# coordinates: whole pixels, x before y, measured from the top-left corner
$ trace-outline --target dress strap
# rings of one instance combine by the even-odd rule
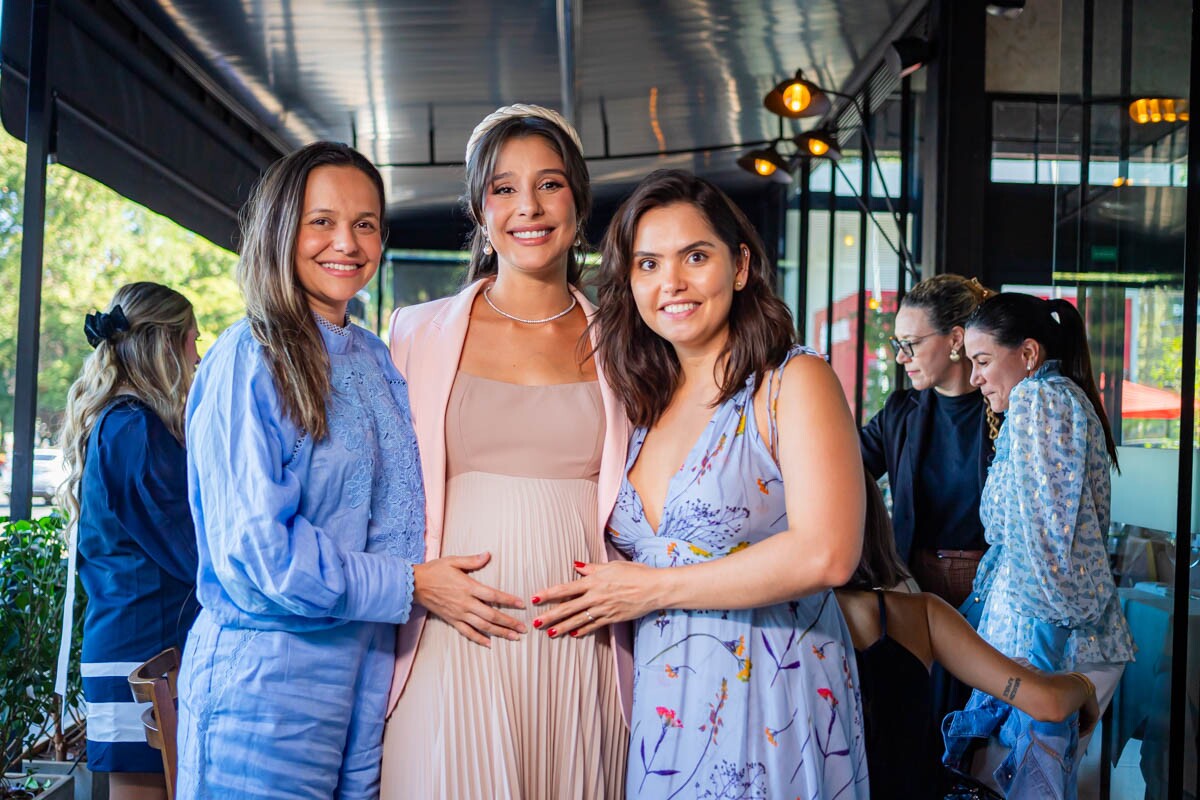
[[[878,601],[881,633],[880,634],[880,639],[887,637],[887,617],[884,590],[876,588],[875,591]]]
[[[804,346],[793,346],[778,366],[767,373],[766,382],[768,394],[767,403],[768,427],[768,444],[771,455],[778,465],[779,462],[778,445],[777,406],[782,384],[782,377],[783,371],[789,361],[797,355],[819,355],[814,351]]]

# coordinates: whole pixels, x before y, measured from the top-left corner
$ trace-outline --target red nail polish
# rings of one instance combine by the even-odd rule
[[[540,629],[543,623],[541,619],[535,619],[532,624],[535,629]]]
[[[556,636],[557,632],[558,631],[554,628],[550,628],[547,632],[550,637],[552,637]]]
[[[542,601],[541,600],[540,596],[534,595],[531,599],[533,604],[538,604]]]
[[[583,562],[579,561],[574,561],[573,563],[576,568],[582,568],[586,566],[587,565]]]
[[[569,635],[574,638],[578,636],[578,631],[576,630],[572,630]]]

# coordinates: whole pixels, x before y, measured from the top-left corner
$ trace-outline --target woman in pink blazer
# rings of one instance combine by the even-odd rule
[[[531,636],[543,623],[525,602],[537,589],[572,579],[576,564],[609,560],[603,532],[619,488],[630,430],[627,419],[592,358],[586,330],[594,309],[575,285],[582,262],[583,230],[592,200],[579,135],[558,113],[537,106],[513,105],[487,116],[472,134],[466,152],[468,209],[475,222],[467,287],[454,297],[399,310],[393,315],[390,335],[393,361],[407,379],[427,498],[426,560],[443,559],[413,588],[418,607],[401,632],[383,754],[382,797],[520,798],[525,797],[615,798],[623,796],[631,665],[628,629],[607,628],[592,636]]]

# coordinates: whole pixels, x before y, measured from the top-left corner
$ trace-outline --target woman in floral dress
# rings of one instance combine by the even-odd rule
[[[636,618],[634,697],[626,791],[630,798],[867,798],[868,788],[860,703],[850,635],[830,588],[847,580],[859,562],[864,514],[862,471],[854,425],[837,379],[824,361],[796,347],[790,315],[771,289],[769,263],[750,223],[716,187],[685,172],[666,170],[648,176],[619,210],[605,239],[600,295],[598,356],[637,429],[631,443],[627,470],[609,526],[610,537],[631,562],[576,565],[581,578],[540,592],[532,601],[546,608],[533,625],[551,636],[590,634],[613,622]]]

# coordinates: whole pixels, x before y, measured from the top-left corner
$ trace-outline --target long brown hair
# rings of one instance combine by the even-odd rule
[[[79,492],[88,442],[97,418],[114,399],[123,394],[135,396],[155,413],[175,439],[183,445],[185,405],[195,368],[185,357],[186,338],[196,324],[192,305],[182,294],[166,286],[149,282],[136,282],[119,288],[108,307],[109,313],[119,306],[130,326],[98,341],[69,390],[61,440],[68,477],[59,491],[59,501],[67,507],[70,519],[76,519],[79,511]]]
[[[537,106],[518,104],[501,108],[483,120],[472,134],[467,150],[466,171],[466,194],[461,200],[474,225],[468,241],[470,260],[466,279],[469,284],[482,277],[496,275],[498,267],[496,254],[483,252],[488,240],[483,230],[485,202],[491,183],[496,161],[503,146],[510,140],[530,136],[540,136],[563,161],[567,182],[574,200],[579,241],[583,246],[571,249],[568,255],[567,281],[572,284],[578,283],[582,272],[586,243],[582,238],[593,204],[588,167],[577,141],[578,136],[563,117],[554,111]]]
[[[767,371],[781,364],[796,337],[789,309],[774,293],[771,266],[758,233],[734,203],[713,183],[684,171],[664,169],[648,175],[618,209],[603,239],[601,266],[597,278],[599,309],[592,323],[597,331],[596,352],[608,380],[635,425],[652,426],[669,404],[681,378],[680,363],[672,345],[650,329],[639,315],[630,284],[633,245],[641,217],[650,210],[675,204],[691,204],[703,215],[717,237],[735,256],[743,245],[751,252],[745,286],[734,294],[729,316],[729,337],[717,363],[723,365],[723,373],[718,379],[718,405],[736,394],[752,374],[760,383]]]
[[[321,166],[350,166],[359,170],[370,179],[378,191],[381,219],[386,210],[383,181],[377,169],[362,155],[345,144],[321,141],[305,146],[272,164],[254,189],[241,214],[241,251],[236,275],[246,303],[248,320],[255,339],[261,344],[285,415],[318,441],[327,434],[326,405],[330,391],[330,369],[328,355],[315,318],[295,271],[295,247],[308,175]]]
[[[866,511],[862,552],[860,562],[851,578],[840,588],[867,591],[877,588],[891,589],[911,576],[900,557],[896,548],[893,527],[881,492],[875,480],[864,468],[864,478],[866,486]]]

